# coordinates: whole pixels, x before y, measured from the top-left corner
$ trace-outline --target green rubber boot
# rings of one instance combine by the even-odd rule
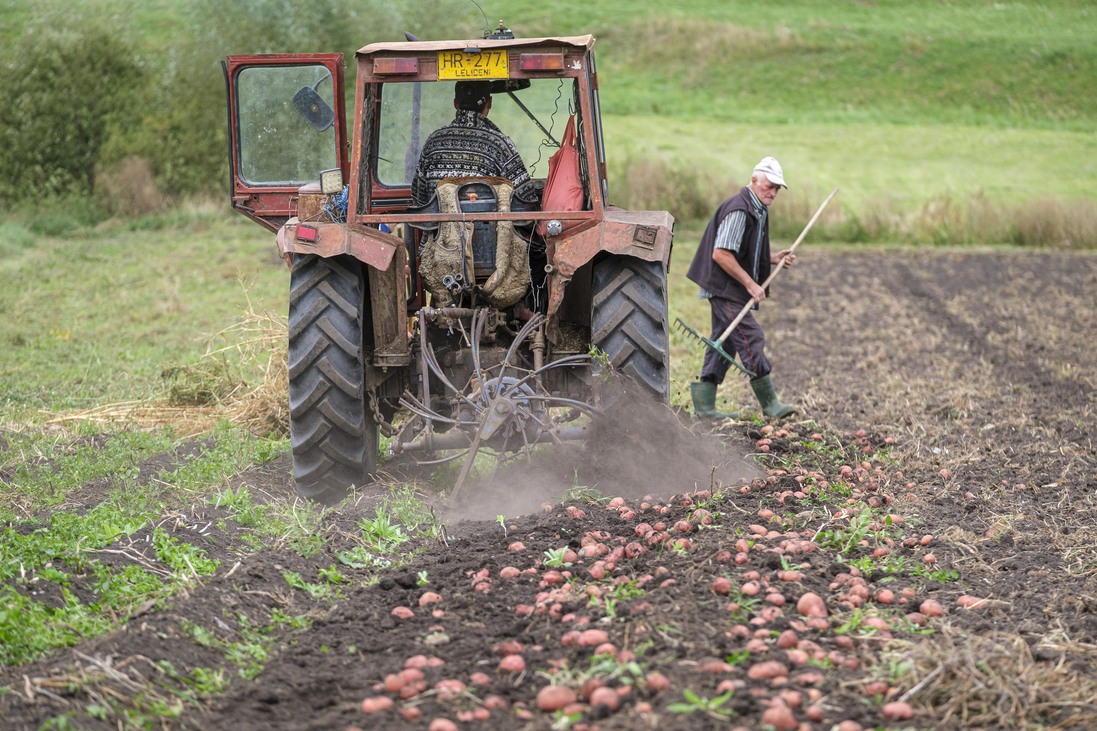
[[[795,405],[785,404],[779,401],[771,377],[767,375],[760,378],[755,379],[750,382],[752,388],[762,408],[764,415],[769,418],[783,418],[797,411]]]
[[[738,415],[734,413],[726,413],[717,411],[715,407],[717,387],[715,383],[704,381],[690,383],[691,394],[696,418],[713,420],[722,419],[737,419]]]

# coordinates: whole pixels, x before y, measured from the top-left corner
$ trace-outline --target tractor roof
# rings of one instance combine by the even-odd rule
[[[575,36],[507,39],[503,40],[485,39],[430,41],[420,41],[386,42],[370,44],[358,50],[356,54],[359,58],[367,57],[373,54],[397,52],[406,53],[429,53],[450,50],[460,51],[472,48],[481,49],[502,49],[553,46],[570,46],[582,49],[589,49],[594,45],[595,37],[589,35]]]

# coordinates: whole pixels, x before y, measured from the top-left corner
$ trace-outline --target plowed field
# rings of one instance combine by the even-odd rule
[[[205,501],[152,521],[98,553],[101,560],[152,567],[156,530],[202,549],[218,568],[193,580],[171,598],[111,618],[115,630],[0,671],[0,723],[4,728],[327,729],[786,729],[929,728],[1097,729],[1097,256],[1070,253],[879,250],[852,253],[815,250],[779,281],[760,313],[780,395],[802,411],[779,425],[746,421],[709,428],[665,409],[639,409],[601,443],[547,452],[499,472],[488,484],[466,485],[467,502],[457,514],[434,506],[441,526],[386,555],[392,566],[345,560],[364,544],[361,523],[388,494],[377,484],[329,515],[314,552],[254,533],[231,508]],[[295,492],[285,456],[241,471],[227,487],[292,507]],[[128,489],[210,447],[205,439],[140,464]],[[65,510],[87,513],[118,484],[73,485]],[[432,505],[434,495],[410,466],[392,463],[390,477]],[[745,383],[728,381],[720,392],[732,405],[752,409]],[[86,599],[79,570],[70,566],[70,594]],[[564,699],[549,705],[541,690],[555,685]],[[335,565],[343,579],[325,582],[323,571]],[[61,605],[62,595],[38,598]]]

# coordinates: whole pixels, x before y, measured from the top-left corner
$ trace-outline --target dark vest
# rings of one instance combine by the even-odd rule
[[[741,267],[748,273],[755,282],[761,283],[769,277],[771,270],[768,223],[763,226],[760,246],[758,236],[759,220],[751,200],[749,189],[745,186],[739,193],[723,201],[706,227],[695,255],[687,272],[687,277],[712,295],[741,300],[749,299],[749,295],[743,286],[731,277],[713,261],[712,256],[717,232],[722,221],[733,211],[743,211],[746,215],[746,225],[736,258]]]

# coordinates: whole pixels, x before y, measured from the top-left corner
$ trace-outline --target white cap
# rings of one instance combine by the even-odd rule
[[[754,173],[762,173],[772,183],[787,189],[781,166],[777,160],[771,156],[766,156],[754,168]]]

